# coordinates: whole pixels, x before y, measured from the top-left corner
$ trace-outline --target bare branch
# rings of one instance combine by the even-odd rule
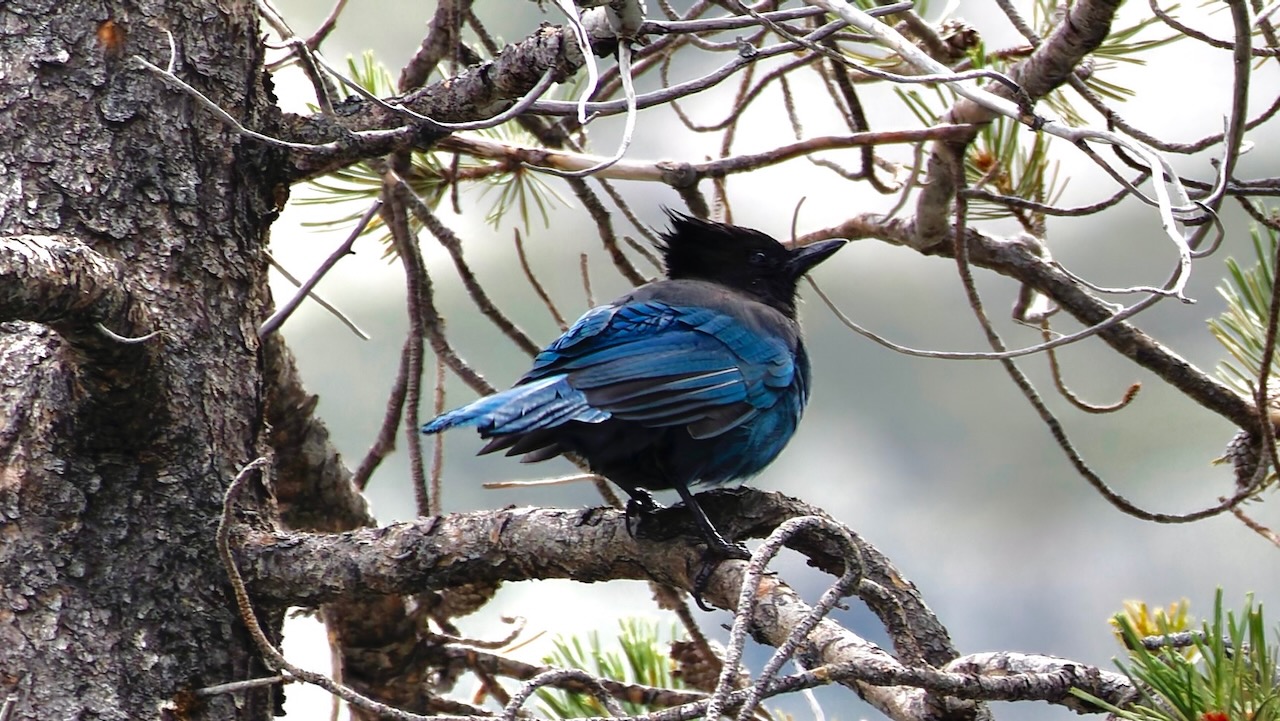
[[[575,194],[587,210],[596,224],[599,235],[614,265],[622,276],[636,287],[649,281],[639,271],[625,254],[619,244],[608,212],[586,182],[580,178],[570,178],[569,183]]]
[[[371,336],[357,325],[351,318],[326,300],[313,290],[307,293],[307,297],[314,301],[332,315],[355,335],[363,340],[370,340]],[[299,280],[272,256],[268,252],[267,259],[271,266],[290,283],[296,287],[300,288],[304,282]]]
[[[574,578],[588,582],[606,578],[651,578],[689,588],[702,559],[696,547],[632,540],[622,512],[606,509],[566,510],[522,508],[457,514],[337,536],[247,533],[237,555],[255,593],[276,603],[309,605],[338,597],[352,598],[446,587],[464,579],[519,580],[533,578]],[[971,673],[904,667],[885,652],[827,620],[816,625],[797,651],[822,671],[789,676],[764,685],[763,695],[834,681],[851,685],[893,719],[931,718],[923,712],[927,689],[963,698],[1035,698],[1079,706],[1066,692],[1075,684],[1112,700],[1129,690],[1123,678],[1076,663],[1017,678],[986,677]],[[775,645],[784,645],[812,610],[774,577],[762,576],[750,625],[757,639]],[[706,592],[707,601],[733,608],[748,564],[733,560],[719,565]],[[691,718],[706,702],[641,717],[652,719]],[[869,574],[879,562],[867,558],[868,545],[858,543]],[[725,699],[730,706],[744,702],[751,692],[740,692]],[[898,585],[905,582],[895,571],[891,576]]]
[[[271,669],[284,671],[291,677],[320,687],[359,708],[401,721],[426,721],[429,717],[408,713],[368,698],[348,687],[332,680],[323,674],[303,669],[289,662],[267,637],[260,624],[231,549],[231,540],[234,524],[235,504],[248,478],[254,474],[266,475],[270,467],[265,458],[258,458],[242,468],[228,487],[224,496],[222,513],[218,524],[216,538],[218,552],[233,590],[233,595],[242,620],[259,651],[263,656]]]
[[[405,341],[396,377],[389,394],[383,421],[380,427],[378,435],[353,475],[352,483],[362,491],[366,488],[371,476],[386,456],[394,450],[396,435],[399,429],[407,391],[409,369],[412,364],[413,350],[416,339],[409,335]]]
[[[456,63],[458,59],[455,54],[462,43],[461,30],[465,19],[471,12],[472,0],[444,0],[438,3],[427,33],[418,50],[402,70],[398,83],[400,90],[405,91],[420,87],[437,67],[441,60],[448,58]]]
[[[1114,306],[1089,293],[1051,261],[1046,259],[1023,242],[999,239],[969,228],[967,232],[971,261],[975,265],[993,270],[1035,288],[1087,326],[1098,326],[1097,335],[1121,355],[1152,371],[1193,400],[1244,429],[1257,429],[1257,417],[1252,403],[1221,382],[1196,367],[1128,322],[1109,322],[1115,314]],[[878,216],[866,215],[852,218],[834,227],[812,232],[798,239],[799,244],[839,237],[851,239],[873,237],[893,243],[908,245],[912,242],[912,231],[904,221],[884,220]],[[927,251],[929,255],[951,256],[951,245],[941,245]]]
[[[349,254],[355,242],[364,231],[374,216],[382,207],[381,201],[375,201],[365,212],[349,233],[347,238],[326,259],[307,281],[300,286],[294,296],[266,320],[258,330],[259,337],[265,337],[275,332],[310,294],[323,277],[343,258]]]
[[[568,329],[569,325],[530,266],[521,234],[518,228],[514,230],[515,245],[519,262],[526,279],[531,287],[547,309],[555,322],[562,332]]]
[[[406,385],[404,411],[405,418],[404,431],[409,453],[409,465],[417,513],[421,516],[430,514],[431,502],[424,466],[418,412],[424,368],[423,336],[427,333],[422,287],[427,274],[416,235],[409,228],[405,194],[399,191],[406,185],[388,170],[383,191],[385,200],[383,218],[386,225],[391,231],[397,252],[405,270],[407,313],[410,322],[406,348],[407,359]]]
[[[541,348],[504,313],[493,302],[463,256],[462,240],[437,217],[428,204],[398,175],[394,175],[392,191],[405,202],[413,214],[449,254],[461,279],[477,309],[519,348],[530,357],[535,356]]]
[[[289,139],[290,147],[304,152],[295,153],[289,161],[291,181],[314,178],[358,161],[396,151],[429,147],[449,132],[446,128],[423,121],[407,125],[400,107],[441,123],[464,122],[495,116],[547,81],[562,82],[574,75],[584,58],[575,41],[564,37],[564,29],[546,25],[521,42],[507,47],[496,59],[474,65],[453,78],[433,84],[402,97],[393,109],[370,101],[349,103],[342,116],[284,116],[279,135]]]
[[[1059,394],[1075,407],[1087,413],[1099,414],[1115,412],[1124,409],[1136,398],[1141,388],[1141,384],[1137,382],[1132,383],[1125,392],[1120,400],[1114,403],[1106,405],[1097,405],[1088,403],[1079,397],[1067,384],[1063,375],[1057,353],[1052,349],[1047,349],[1046,353],[1049,361],[1050,371]],[[1047,343],[1052,337],[1052,332],[1047,317],[1041,321],[1042,336]]]
[[[703,178],[715,178],[760,169],[820,151],[889,144],[913,143],[925,140],[964,137],[969,131],[968,126],[939,125],[930,128],[857,133],[841,136],[820,136],[781,146],[764,152],[692,163],[660,160],[623,159],[596,173],[596,177],[657,182],[662,182],[677,188],[690,187]],[[510,144],[485,138],[458,135],[440,141],[440,148],[466,153],[475,157],[519,161],[536,169],[544,167],[565,170],[579,170],[598,165],[603,161],[597,157]]]

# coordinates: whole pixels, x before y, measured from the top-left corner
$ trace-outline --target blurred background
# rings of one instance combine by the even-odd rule
[[[1139,522],[1108,505],[1076,472],[998,363],[920,359],[895,353],[849,332],[806,286],[801,314],[814,367],[814,396],[799,432],[781,458],[751,483],[820,505],[890,557],[949,629],[960,653],[1005,650],[1056,655],[1109,668],[1118,648],[1106,621],[1129,598],[1161,606],[1185,597],[1198,617],[1209,613],[1218,587],[1231,607],[1251,592],[1264,604],[1280,599],[1279,551],[1229,515],[1183,526]],[[1119,492],[1151,511],[1185,512],[1212,505],[1234,489],[1228,468],[1213,466],[1235,429],[1093,339],[1061,350],[1063,373],[1073,389],[1091,403],[1112,404],[1136,381],[1143,386],[1135,402],[1119,413],[1086,416],[1056,395],[1042,355],[1020,360],[1089,464]],[[399,360],[406,325],[402,274],[374,238],[364,238],[317,289],[373,336],[362,342],[316,304],[306,303],[283,327],[310,390],[349,466],[356,465],[376,436]],[[941,350],[988,350],[964,297],[954,262],[864,239],[819,267],[814,277],[848,315],[864,326],[907,346]],[[1220,130],[1230,94],[1230,54],[1183,41],[1147,53],[1147,64],[1105,67],[1106,78],[1137,92],[1120,110],[1129,122],[1166,140],[1189,141]],[[555,635],[598,629],[607,638],[624,614],[664,619],[643,584],[542,582],[510,585],[481,613],[461,621],[466,634],[501,639],[500,613],[529,618],[526,636],[546,632],[516,655],[537,661]],[[1048,248],[1067,268],[1102,286],[1159,285],[1177,262],[1154,211],[1131,199],[1093,218],[1049,218]],[[728,180],[735,222],[786,239],[799,202],[798,233],[822,228],[858,212],[887,209],[895,200],[800,160]],[[588,254],[595,299],[605,301],[628,287],[606,258],[589,218],[559,180],[546,178],[564,200],[545,224],[535,214],[521,231],[534,268],[567,318],[587,309],[578,256]],[[483,482],[571,474],[566,461],[523,466],[503,457],[475,458],[479,439],[461,430],[447,436],[443,504],[446,512],[514,505],[582,506],[600,503],[589,484],[485,491]],[[439,210],[464,241],[468,260],[494,299],[538,342],[548,342],[560,332],[521,274],[513,247],[514,213],[495,226],[484,221],[497,193],[463,192],[461,217]],[[1217,291],[1228,255],[1253,263],[1247,218],[1230,202],[1222,216],[1229,234],[1220,252],[1197,262],[1188,291],[1195,304],[1165,300],[1136,319],[1140,327],[1202,369],[1213,368],[1225,355],[1204,324],[1224,309]],[[421,240],[451,341],[495,386],[506,387],[529,362],[470,305],[447,256],[428,234]],[[371,49],[394,74],[418,47],[435,7],[428,3],[352,0],[323,50],[331,62]],[[307,277],[349,230],[319,232],[303,224],[363,209],[292,205],[274,228],[271,251],[296,276]],[[695,136],[664,111],[642,112],[628,158],[700,160],[718,153],[719,136]],[[404,453],[396,453],[375,474],[367,494],[381,523],[411,519],[415,510]],[[1080,153],[1056,140],[1052,148],[1067,184],[1060,206],[1095,203],[1114,192],[1114,184]],[[735,154],[767,149],[793,139],[781,103],[765,100],[739,134]],[[1005,321],[1018,289],[1012,282],[977,272],[984,300],[1010,347],[1037,343],[1040,333]],[[520,40],[542,22],[563,22],[529,3],[474,8],[506,42]],[[618,187],[644,222],[663,228],[662,205],[684,208],[673,190],[657,184],[619,182]],[[1021,42],[993,4],[964,1],[955,12],[980,30],[989,49]],[[919,126],[888,88],[867,89],[863,99],[873,129]],[[1257,149],[1241,161],[1238,177],[1280,176],[1275,127],[1249,135]],[[328,658],[319,626],[302,618],[287,633],[286,649],[299,661]],[[277,4],[298,34],[308,35],[328,11],[327,4],[281,0]],[[818,694],[827,718],[878,717],[843,689]],[[788,556],[777,569],[811,601],[829,580]],[[682,105],[703,123],[721,119],[733,81]],[[1064,709],[1026,703],[996,705],[997,718],[1012,721],[1066,719]],[[276,75],[282,107],[300,113],[311,99],[299,73]],[[875,618],[856,603],[834,618],[855,633],[884,641]],[[612,154],[622,121],[612,117],[589,126],[595,153]],[[289,715],[328,709],[324,693],[290,688]],[[1180,15],[1202,29],[1228,38],[1228,17],[1209,8]],[[804,88],[797,88],[807,135],[848,132],[833,117],[803,114]],[[1266,107],[1278,86],[1274,64],[1256,68],[1257,107]],[[1173,158],[1180,172],[1211,180],[1211,154]],[[1276,505],[1251,504],[1247,511],[1266,524],[1280,525]],[[704,614],[707,633],[723,638],[728,613]],[[448,406],[466,403],[472,392],[451,379]],[[801,720],[814,717],[802,699],[778,704]],[[884,157],[909,164],[910,146],[881,148]],[[746,660],[757,669],[771,650],[754,648]],[[992,233],[1017,232],[1012,222],[981,225]],[[277,277],[277,303],[293,294],[293,287]],[[1130,5],[1121,14],[1130,22],[1150,11]],[[1057,316],[1056,330],[1075,330],[1070,320]],[[724,59],[704,56],[704,72]],[[614,215],[620,233],[637,234]]]

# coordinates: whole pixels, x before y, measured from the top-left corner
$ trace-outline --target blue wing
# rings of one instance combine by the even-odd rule
[[[686,425],[696,439],[721,435],[774,406],[794,383],[799,384],[795,351],[788,339],[755,331],[743,321],[715,308],[677,306],[653,299],[599,307],[587,312],[568,331],[538,355],[531,370],[514,387],[438,417],[422,429],[429,434],[457,425],[475,425],[485,438],[553,428],[571,421],[597,423],[613,417],[651,427]]]

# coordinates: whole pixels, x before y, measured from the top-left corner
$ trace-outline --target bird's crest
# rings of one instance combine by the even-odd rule
[[[698,279],[719,282],[732,286],[739,285],[732,281],[748,270],[755,270],[754,276],[785,265],[789,254],[785,246],[766,234],[752,229],[701,219],[664,208],[671,223],[670,230],[662,234],[661,250],[663,254],[668,277],[672,279]]]
[[[669,209],[664,209],[671,223],[670,230],[662,234],[661,248],[669,279],[703,280],[725,286],[755,300],[766,303],[794,319],[796,288],[799,278],[811,267],[830,255],[839,246],[834,241],[798,249],[789,249],[773,238],[757,230],[695,218]]]

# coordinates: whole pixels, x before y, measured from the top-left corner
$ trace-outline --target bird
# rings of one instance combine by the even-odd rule
[[[810,394],[810,364],[796,316],[797,283],[805,273],[834,254],[847,242],[837,238],[790,249],[761,231],[664,210],[671,224],[657,242],[667,277],[643,285],[606,304],[592,308],[534,358],[531,369],[511,387],[437,416],[421,428],[430,435],[456,427],[474,427],[487,442],[478,454],[504,451],[528,464],[571,453],[628,494],[627,518],[660,509],[649,492],[674,489],[692,514],[711,555],[719,559],[749,557],[744,548],[726,541],[696,501],[690,486],[724,484],[753,477],[777,457],[794,434]]]

